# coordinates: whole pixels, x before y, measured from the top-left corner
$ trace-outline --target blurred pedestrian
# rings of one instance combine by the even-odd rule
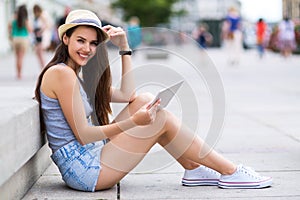
[[[60,41],[57,30],[58,27],[64,24],[67,16],[71,10],[71,7],[67,6],[66,6],[64,10],[64,14],[57,19],[56,22],[56,29],[55,27],[52,31],[52,35],[51,46],[49,49],[49,50],[53,50],[54,51],[58,45],[59,45]]]
[[[34,24],[33,22],[35,41],[34,40],[35,47],[35,51],[37,56],[40,63],[41,68],[45,67],[44,51],[50,46],[52,35],[52,23],[49,16],[44,12],[40,6],[36,4],[33,8],[34,18]]]
[[[57,27],[58,27],[64,24],[67,16],[70,12],[71,10],[72,9],[68,6],[66,6],[64,11],[64,15],[59,18],[57,22]]]
[[[32,29],[29,22],[28,17],[28,13],[27,9],[25,5],[20,5],[22,6],[19,6],[16,13],[15,12],[14,18],[10,24],[9,22],[8,28],[9,32],[9,36],[12,41],[12,43],[16,58],[16,63],[17,79],[21,79],[22,77],[22,68],[24,56],[29,45],[29,36]]]
[[[140,21],[138,17],[134,16],[130,18],[129,23],[127,28],[128,40],[130,48],[133,50],[139,46],[141,44],[142,40],[142,33],[140,25]]]
[[[256,25],[256,38],[258,51],[260,58],[262,58],[265,52],[265,47],[267,40],[267,24],[265,22],[261,17],[257,22]]]
[[[230,64],[234,65],[239,63],[243,47],[242,45],[243,43],[242,39],[241,22],[241,18],[238,11],[235,7],[231,7],[228,12],[228,14],[225,19],[223,25],[222,29],[223,33],[222,33],[224,41],[224,45],[228,54],[228,59]]]
[[[281,52],[281,54],[285,57],[287,57],[291,55],[293,50],[297,49],[296,48],[295,31],[295,27],[294,22],[287,17],[286,16],[282,22],[281,21],[278,27],[279,33],[278,37],[279,41],[279,48]]]
[[[278,51],[279,49],[279,41],[278,36],[279,30],[278,25],[276,25],[273,27],[272,28],[270,35],[268,44],[268,48],[272,50],[273,51]]]
[[[197,42],[200,48],[205,49],[212,43],[213,39],[212,35],[211,34],[208,30],[208,28],[207,24],[201,23],[203,24],[198,25],[196,29],[193,32],[193,37]]]

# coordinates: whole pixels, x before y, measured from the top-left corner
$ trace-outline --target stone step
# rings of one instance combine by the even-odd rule
[[[33,98],[32,87],[26,86],[6,86],[4,87],[0,87],[0,92],[2,94],[0,101],[0,139],[0,189],[1,199],[20,199],[31,187],[49,165],[50,164],[50,160],[49,156],[50,152],[47,146],[45,137],[40,134],[39,109],[38,104]]]

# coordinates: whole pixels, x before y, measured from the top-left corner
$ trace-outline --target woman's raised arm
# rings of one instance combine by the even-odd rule
[[[112,102],[130,102],[136,97],[135,94],[135,86],[134,77],[132,71],[131,55],[122,55],[121,57],[122,69],[122,74],[120,88],[112,88],[111,92]],[[103,29],[110,37],[110,41],[119,48],[120,51],[128,51],[130,50],[127,39],[125,31],[121,28],[119,27],[115,27],[108,25],[103,27]]]

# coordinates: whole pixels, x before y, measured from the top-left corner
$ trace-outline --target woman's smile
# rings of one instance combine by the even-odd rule
[[[73,61],[75,63],[80,66],[86,65],[89,59],[93,57],[96,51],[96,49],[98,44],[97,37],[97,33],[94,28],[89,27],[85,26],[79,26],[74,32],[70,38],[68,38],[69,53],[70,57]]]
[[[84,60],[88,60],[92,55],[90,53],[86,54],[87,53],[82,53],[78,52],[78,55]]]

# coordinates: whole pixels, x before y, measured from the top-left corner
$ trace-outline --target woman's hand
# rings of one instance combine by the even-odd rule
[[[113,44],[117,46],[122,50],[128,50],[129,48],[129,47],[125,31],[120,27],[114,27],[110,25],[107,25],[103,27],[103,30],[109,35],[110,39],[110,40]]]
[[[133,122],[137,125],[141,126],[150,124],[154,122],[156,118],[156,114],[158,109],[159,103],[160,105],[160,100],[158,100],[153,106],[149,107],[150,106],[145,107],[145,106],[143,107],[135,113],[132,117]]]

